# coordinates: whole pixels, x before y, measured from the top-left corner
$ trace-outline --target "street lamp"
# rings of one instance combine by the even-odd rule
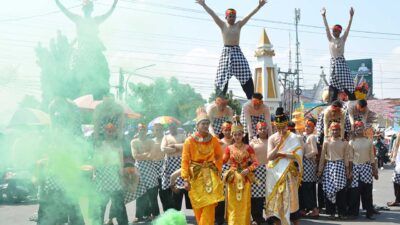
[[[135,73],[139,70],[155,66],[157,64],[149,64],[151,65],[147,65],[136,69],[132,71],[123,70],[122,67],[120,72],[123,73],[127,73],[128,75],[127,80],[126,78],[124,89],[125,92],[124,97],[126,101],[126,99],[128,90],[127,88],[129,80],[133,75],[138,75]]]

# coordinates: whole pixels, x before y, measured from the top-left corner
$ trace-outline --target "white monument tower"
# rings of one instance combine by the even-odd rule
[[[257,58],[257,62],[255,66],[254,80],[255,92],[262,93],[264,102],[270,107],[270,113],[275,112],[276,108],[279,107],[281,101],[280,86],[278,82],[278,76],[277,65],[273,63],[273,56],[275,56],[275,53],[272,47],[273,47],[266,33],[265,29],[263,29],[262,33],[257,50],[255,52],[255,57]]]

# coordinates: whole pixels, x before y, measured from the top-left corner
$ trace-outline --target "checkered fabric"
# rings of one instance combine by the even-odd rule
[[[400,184],[400,174],[398,174],[395,172],[394,172],[392,177],[392,181],[397,184]]]
[[[257,132],[256,126],[258,122],[266,122],[264,114],[262,114],[258,116],[250,116],[252,125],[253,134],[252,135],[248,134],[250,135],[248,136],[256,136],[256,130]],[[242,108],[241,117],[240,119],[244,129],[244,133],[248,133],[247,124],[244,114],[243,110]]]
[[[164,162],[166,161],[162,160],[158,160],[160,161],[153,161],[155,168],[157,172],[158,176],[157,178],[161,179],[164,173]]]
[[[106,192],[110,192],[122,190],[121,180],[120,173],[120,166],[118,165],[112,165],[108,166],[105,166],[96,168],[95,175],[95,179],[96,189],[97,191]]]
[[[327,161],[324,169],[323,176],[323,190],[326,196],[332,203],[336,203],[336,193],[344,188],[345,188],[347,181],[345,173],[345,169],[344,162],[343,160],[340,160],[336,161]]]
[[[323,123],[324,117],[324,112],[321,112],[318,116],[316,127],[317,133],[317,137],[318,137],[322,134],[324,134],[324,121]],[[347,133],[351,131],[351,125],[348,114],[346,111],[345,122],[345,132],[347,132]],[[343,107],[344,110],[347,110],[347,108]],[[334,122],[338,122],[340,121],[336,121]]]
[[[50,191],[61,191],[63,190],[63,186],[60,180],[61,179],[59,179],[53,175],[50,175],[45,178],[42,188],[43,186],[43,191],[47,192]]]
[[[127,192],[125,192],[125,204],[135,200],[140,197],[150,189],[155,187],[158,186],[158,174],[155,166],[154,161],[149,161],[145,160],[143,161],[137,161],[135,162],[135,166],[139,171],[140,176],[139,181],[139,183],[135,193]]]
[[[348,66],[344,57],[342,56],[335,58],[331,58],[331,66],[329,84],[338,89],[342,91],[346,89],[351,92],[354,92],[355,87],[354,80],[350,72],[350,70]]]
[[[303,182],[317,182],[318,179],[317,178],[316,173],[317,165],[314,160],[306,159],[308,158],[303,158]]]
[[[252,74],[248,62],[244,56],[239,46],[225,46],[222,51],[217,72],[215,83],[216,89],[223,90],[225,86],[229,81],[229,80],[234,75],[243,86],[252,76]]]
[[[212,125],[213,129],[215,134],[217,135],[221,134],[222,130],[222,124],[227,121],[229,121],[229,118],[227,117],[221,117],[219,118],[214,118]]]
[[[259,165],[254,172],[255,178],[257,179],[258,183],[253,183],[251,186],[251,196],[252,198],[265,197],[266,195],[266,176],[267,172],[266,165]]]
[[[169,156],[171,157],[167,157],[165,161],[165,170],[162,177],[162,189],[165,190],[169,188],[170,188],[170,178],[172,173],[181,168],[181,157],[179,156]],[[176,181],[176,186],[178,187],[182,187],[184,186],[183,181],[184,180],[180,177],[178,177]]]
[[[371,184],[373,183],[372,168],[371,164],[367,163],[363,164],[353,164],[353,170],[352,172],[353,176],[351,184],[351,188],[355,188],[359,186],[359,182],[361,182]]]

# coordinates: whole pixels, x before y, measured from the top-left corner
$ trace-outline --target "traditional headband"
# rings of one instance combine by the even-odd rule
[[[256,128],[257,130],[264,127],[267,127],[267,123],[265,122],[259,122],[256,124]]]
[[[253,105],[262,105],[263,103],[263,101],[259,99],[255,98],[252,98],[252,101]]]
[[[221,130],[232,129],[232,124],[227,122],[225,122],[223,123],[221,128],[223,129]]]
[[[139,131],[143,129],[146,129],[146,125],[145,125],[141,123],[138,124],[138,129]]]
[[[334,122],[333,121],[330,125],[330,129],[340,129],[341,125],[340,127],[340,123]]]
[[[359,127],[364,126],[364,123],[361,121],[355,121],[354,123],[354,127]]]
[[[342,31],[342,27],[340,25],[336,25],[333,27],[333,31],[341,32]]]
[[[232,9],[228,9],[225,11],[225,15],[226,17],[232,14],[235,15],[236,15],[236,10]]]

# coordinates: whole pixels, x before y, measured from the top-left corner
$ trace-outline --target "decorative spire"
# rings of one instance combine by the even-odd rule
[[[273,49],[271,48],[273,47],[265,30],[264,28],[263,30],[260,39],[258,47],[255,53],[256,58],[257,57],[264,56],[268,56],[270,57],[275,56],[275,53]]]

